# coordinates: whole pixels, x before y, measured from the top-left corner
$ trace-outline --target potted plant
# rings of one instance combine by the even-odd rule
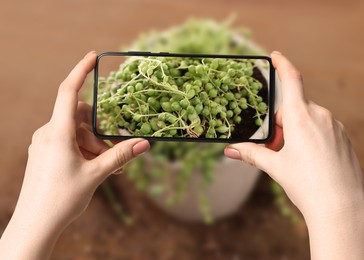
[[[183,220],[211,222],[216,219],[232,214],[248,197],[259,175],[259,170],[244,163],[228,159],[223,156],[224,144],[215,144],[160,142],[152,144],[150,152],[130,163],[125,169],[128,176],[136,185],[139,190],[148,192],[152,201],[171,215]],[[106,132],[118,131],[117,125],[124,125],[134,134],[147,135],[153,127],[161,135],[177,135],[174,128],[165,128],[165,123],[172,126],[173,122],[167,117],[174,114],[171,105],[182,106],[187,111],[192,105],[191,113],[186,113],[186,125],[190,126],[192,135],[211,135],[215,137],[227,138],[235,130],[230,127],[229,121],[239,124],[241,120],[239,115],[242,110],[249,108],[256,114],[256,124],[253,128],[252,135],[256,137],[263,134],[261,124],[268,124],[263,115],[267,112],[266,102],[258,95],[262,88],[261,84],[255,84],[253,79],[249,84],[250,90],[256,89],[254,95],[237,93],[225,98],[217,93],[207,93],[205,98],[210,102],[216,103],[221,117],[227,120],[220,122],[203,120],[203,110],[199,111],[198,104],[202,97],[197,89],[193,92],[196,97],[187,98],[190,102],[184,107],[183,98],[169,102],[175,93],[171,90],[170,96],[164,100],[152,100],[158,111],[168,116],[159,117],[153,122],[148,121],[143,123],[143,107],[131,109],[126,106],[122,113],[128,115],[126,120],[118,118],[115,122],[106,121],[101,126],[102,130]],[[265,52],[250,39],[246,29],[234,30],[230,28],[230,22],[219,23],[209,20],[202,20],[190,19],[185,23],[162,32],[152,32],[140,36],[127,50],[154,51],[154,52],[165,51],[178,53],[231,54],[265,54]],[[108,92],[104,99],[99,101],[104,104],[110,104],[104,101],[119,90],[115,89],[111,92],[110,88],[105,88]],[[161,84],[168,83],[167,75],[160,76]],[[112,84],[117,72],[104,81]],[[191,114],[196,116],[198,123],[191,126],[196,120],[189,118]],[[145,74],[152,76],[154,72],[145,70]],[[254,70],[252,66],[248,76],[252,76]],[[190,89],[184,87],[186,97]],[[260,71],[264,74],[264,68],[260,66]],[[181,87],[189,83],[182,82]],[[200,99],[192,104],[195,98]]]

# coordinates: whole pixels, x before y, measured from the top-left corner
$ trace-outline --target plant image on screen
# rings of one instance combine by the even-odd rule
[[[166,62],[161,57],[139,56],[131,58],[129,55],[110,63],[104,63],[99,84],[97,85],[98,121],[101,132],[106,135],[132,135],[145,124],[143,131],[147,132],[149,136],[165,127],[171,127],[158,132],[163,136],[178,134],[182,135],[199,134],[197,125],[191,125],[196,120],[203,129],[200,139],[206,136],[208,129],[217,136],[231,134],[233,138],[236,130],[240,127],[246,131],[244,135],[249,138],[262,130],[271,112],[264,104],[271,105],[266,100],[272,87],[266,84],[269,80],[266,60],[241,62],[242,69],[237,73],[233,67],[229,74],[228,63],[213,65],[205,60],[186,58],[178,60],[177,57],[171,58],[174,62]],[[251,176],[259,176],[257,171],[241,170],[242,164],[235,165],[234,161],[226,159],[223,152],[226,145],[222,143],[182,142],[151,142],[151,148],[148,153],[135,159],[124,167],[126,175],[138,191],[146,193],[148,199],[169,215],[184,221],[202,221],[212,223],[237,211],[242,204],[246,203],[250,192],[241,193],[242,190],[248,191],[254,187],[256,178]],[[232,28],[232,19],[220,22],[207,19],[188,19],[183,23],[161,30],[154,30],[143,32],[130,44],[125,44],[118,50],[124,52],[131,50],[142,52],[165,52],[185,54],[242,55],[264,56],[268,53],[251,39],[250,29],[244,27]],[[129,223],[130,214],[119,196],[121,188],[113,190],[113,181],[105,181],[102,187],[115,214],[123,223]],[[166,119],[177,119],[177,123],[188,126],[185,131],[172,129],[172,123]],[[285,212],[289,212],[287,204],[280,193],[274,193],[279,198],[280,206]],[[226,169],[240,173],[231,178],[219,178]],[[203,116],[204,109],[213,109],[215,116]],[[224,133],[216,132],[217,128],[223,125],[230,129]],[[128,118],[122,117],[124,104],[129,112]],[[145,76],[140,73],[138,67],[141,62],[146,67],[141,71]],[[172,104],[177,108],[181,107],[181,111],[173,111]],[[187,64],[189,68],[177,69],[182,65]],[[264,121],[261,128],[254,123],[262,123],[259,118]],[[187,114],[178,119],[183,110]],[[231,198],[237,198],[237,203],[233,204]],[[250,101],[248,89],[253,93]],[[101,63],[108,57],[104,56],[100,59]],[[250,111],[250,121],[245,114]],[[224,84],[224,77],[231,84]],[[250,127],[242,124],[247,122],[251,123]],[[224,95],[230,91],[234,96]],[[158,116],[145,116],[149,114],[158,114]],[[205,83],[211,76],[212,82]],[[214,194],[221,194],[217,200]],[[192,111],[190,118],[187,110]],[[245,100],[247,106],[241,106]],[[119,133],[123,128],[126,133]],[[241,77],[244,84],[239,83]],[[242,189],[239,184],[245,184]]]
[[[105,78],[98,78],[97,112],[100,128],[106,135],[124,135],[162,137],[213,138],[248,138],[261,126],[268,109],[268,84],[261,71],[267,67],[267,61],[262,59],[240,59],[188,57],[166,57],[154,56],[142,57],[135,56],[127,59],[121,64],[118,71],[113,71]]]

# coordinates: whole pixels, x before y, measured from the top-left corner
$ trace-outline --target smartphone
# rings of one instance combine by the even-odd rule
[[[265,143],[269,141],[273,133],[275,73],[270,57],[262,56],[188,54],[166,53],[136,52],[105,52],[98,55],[94,73],[93,130],[96,136],[103,139],[125,139],[137,137],[142,137],[154,141],[178,141],[223,142],[227,143],[246,142]]]

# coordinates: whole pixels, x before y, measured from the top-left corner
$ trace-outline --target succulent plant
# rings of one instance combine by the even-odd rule
[[[214,181],[214,167],[223,157],[224,144],[197,143],[188,143],[158,142],[153,144],[149,153],[144,157],[139,157],[125,168],[129,178],[136,183],[137,189],[146,191],[152,196],[165,195],[166,203],[173,204],[183,200],[188,188],[188,182],[192,175],[198,173],[202,175],[201,190],[199,200],[199,206],[206,222],[211,222],[211,209],[207,198],[204,192],[208,185]],[[196,19],[189,19],[185,23],[168,29],[164,31],[153,31],[141,34],[139,38],[129,46],[123,47],[121,51],[132,50],[158,52],[185,53],[214,54],[263,55],[264,51],[250,40],[249,30],[245,28],[231,29],[231,19],[221,23],[212,20]],[[226,113],[226,117],[232,118],[237,123],[238,119],[236,108],[243,109],[252,103],[258,113],[264,114],[266,108],[262,100],[249,100],[249,96],[241,95],[224,96],[210,92],[206,92],[208,101],[217,103],[215,99],[220,97],[220,106],[223,97],[227,102],[227,111],[218,111]],[[178,162],[183,166],[176,177],[176,181],[171,188],[168,164]],[[194,81],[203,79],[202,75],[198,75],[200,70],[206,69],[197,65],[194,70]],[[154,167],[150,167],[148,156],[153,157]],[[155,105],[153,100],[148,97],[146,101],[150,106]],[[225,66],[225,74],[234,73]],[[181,107],[185,106],[182,101],[184,98],[177,103]],[[149,127],[144,126],[143,132],[148,132]],[[152,76],[151,71],[146,70],[146,75]],[[196,105],[193,112],[200,112]],[[209,130],[210,122],[204,128]],[[260,88],[259,83],[252,88]],[[230,127],[227,123],[220,126]],[[164,77],[157,80],[163,82]],[[189,85],[186,84],[187,95]],[[173,103],[169,103],[172,111]],[[162,107],[162,101],[158,103]],[[233,116],[229,111],[233,110]],[[136,83],[134,89],[138,88]],[[196,89],[195,94],[200,91]],[[252,65],[248,65],[250,70]],[[197,133],[202,132],[197,129]],[[223,134],[227,132],[222,130]]]
[[[147,192],[152,197],[164,195],[166,204],[172,205],[182,201],[186,195],[190,178],[194,174],[201,174],[201,178],[199,198],[199,208],[204,217],[206,223],[212,222],[210,203],[205,195],[205,190],[214,180],[214,167],[223,157],[224,144],[198,143],[157,142],[152,144],[150,152],[143,157],[139,157],[126,166],[127,177],[134,182],[138,190]],[[263,55],[267,53],[250,39],[250,31],[246,28],[231,29],[232,19],[221,22],[202,19],[189,19],[185,23],[168,29],[164,31],[151,31],[147,33],[143,33],[129,46],[124,46],[120,51],[136,50],[143,51],[181,53],[214,54]],[[304,223],[301,216],[294,211],[285,194],[278,184],[272,181],[271,188],[282,215],[288,217],[295,225]],[[133,222],[124,211],[123,207],[118,200],[113,191],[112,185],[106,181],[101,186],[111,207],[120,220],[128,225]],[[171,182],[171,165],[180,165],[178,175]],[[262,104],[258,110],[264,115],[265,107],[263,102],[257,102]],[[91,91],[84,93],[87,100],[91,100]],[[104,132],[117,129],[104,125]],[[216,104],[214,93],[207,93]],[[153,100],[147,101],[150,106],[155,105]],[[136,84],[132,86],[136,90],[141,87]],[[245,107],[237,102],[241,110]],[[179,106],[184,106],[180,99]],[[248,105],[250,99],[245,97]],[[199,110],[194,105],[194,111]],[[198,75],[196,80],[201,80]],[[150,75],[153,73],[145,72]]]
[[[207,138],[249,138],[262,123],[267,110],[266,98],[267,94],[267,88],[266,81],[260,71],[263,67],[259,67],[260,59],[217,58],[175,57],[141,57],[137,56],[129,58],[121,64],[119,71],[112,71],[107,78],[99,78],[98,83],[97,109],[100,122],[100,128],[107,135],[119,135],[120,128],[135,136]],[[253,131],[245,131],[245,128],[251,127],[250,120],[254,118]]]

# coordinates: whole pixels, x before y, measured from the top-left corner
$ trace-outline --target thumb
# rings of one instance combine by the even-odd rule
[[[121,142],[117,144],[100,155],[91,161],[93,165],[93,167],[97,169],[96,171],[101,180],[102,181],[112,173],[121,168],[128,162],[132,159],[148,150],[150,148],[150,144],[147,140],[139,138],[133,138]]]
[[[225,155],[230,158],[233,159],[241,160],[261,170],[271,174],[271,169],[274,169],[275,160],[276,152],[264,147],[254,143],[239,143],[235,144],[232,144],[226,147],[224,151]]]

